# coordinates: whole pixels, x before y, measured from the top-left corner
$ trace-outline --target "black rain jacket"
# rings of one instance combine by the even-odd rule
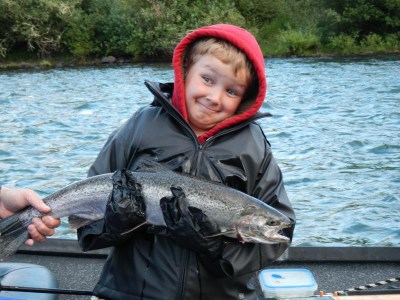
[[[201,144],[195,134],[181,115],[170,103],[173,85],[145,82],[155,98],[152,104],[140,109],[122,126],[112,133],[89,171],[89,176],[113,172],[118,169],[127,168],[135,171],[143,160],[152,160],[162,164],[172,170],[219,182],[249,194],[276,208],[293,220],[293,227],[285,230],[285,235],[292,238],[295,220],[295,216],[284,188],[281,172],[271,152],[270,146],[262,130],[255,120],[269,115],[258,113],[253,117],[232,127],[224,129]],[[242,244],[235,240],[225,246],[222,258],[229,263],[231,268],[228,273],[220,262],[201,261],[196,253],[175,243],[167,238],[149,234],[144,230],[139,230],[126,240],[117,240],[103,232],[103,224],[101,220],[78,230],[78,239],[84,251],[111,246],[112,252],[106,262],[99,281],[93,292],[101,298],[111,299],[258,299],[254,283],[258,270],[264,268],[279,257],[287,248],[289,244],[262,244],[248,243]]]

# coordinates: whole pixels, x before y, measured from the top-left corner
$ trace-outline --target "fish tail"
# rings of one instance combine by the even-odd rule
[[[5,219],[0,221],[0,261],[6,258],[12,254],[27,240],[29,235],[27,230],[27,226],[20,220],[18,214],[15,214]]]

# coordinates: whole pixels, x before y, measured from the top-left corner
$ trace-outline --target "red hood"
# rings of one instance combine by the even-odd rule
[[[187,121],[187,113],[186,109],[182,62],[183,56],[189,44],[200,38],[207,37],[212,37],[224,39],[243,51],[252,63],[258,78],[259,86],[259,90],[257,95],[253,102],[242,112],[231,117],[220,123],[199,137],[199,141],[203,142],[207,139],[223,129],[231,126],[249,118],[256,114],[264,102],[267,87],[265,71],[264,58],[260,48],[254,36],[244,29],[232,25],[224,24],[219,24],[200,28],[190,33],[182,39],[180,43],[175,48],[173,56],[173,65],[175,78],[174,85],[174,90],[172,98],[172,104],[181,114]]]

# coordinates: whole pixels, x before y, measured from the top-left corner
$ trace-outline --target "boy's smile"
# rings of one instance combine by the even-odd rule
[[[189,69],[185,81],[185,98],[189,124],[198,136],[212,128],[219,123],[232,116],[236,111],[245,93],[248,86],[248,79],[244,70],[239,70],[236,75],[231,65],[224,63],[213,55],[205,54],[195,63]]]

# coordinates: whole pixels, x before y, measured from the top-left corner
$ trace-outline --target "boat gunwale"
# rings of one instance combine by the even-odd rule
[[[308,247],[292,246],[277,260],[279,261],[314,262],[400,262],[400,247],[363,247],[359,246],[349,247]],[[87,252],[83,252],[80,248],[77,240],[70,239],[48,238],[45,243],[36,243],[31,247],[23,245],[17,252],[22,254],[39,255],[62,256],[87,257],[88,258],[92,257],[105,258],[110,253],[110,248],[100,249]]]

